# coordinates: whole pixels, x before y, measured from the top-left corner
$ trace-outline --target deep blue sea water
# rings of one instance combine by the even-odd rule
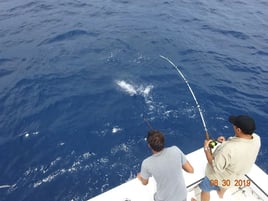
[[[268,123],[268,2],[264,0],[255,1],[237,0],[196,1],[110,0],[75,0],[71,1],[33,0],[0,0],[0,185],[8,185],[0,190],[0,200],[34,201],[51,200],[85,200],[114,187],[134,177],[139,170],[141,161],[150,154],[144,140],[148,127],[143,119],[147,119],[154,128],[164,132],[167,139],[167,145],[177,145],[187,154],[203,145],[204,129],[194,101],[185,83],[173,67],[158,55],[164,55],[178,65],[188,80],[201,106],[210,135],[215,138],[219,135],[229,136],[233,134],[232,126],[227,121],[229,115],[248,114],[255,118],[257,126],[257,132],[262,138],[262,147],[256,163],[268,173]]]

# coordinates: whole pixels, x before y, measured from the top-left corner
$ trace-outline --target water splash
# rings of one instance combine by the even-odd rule
[[[112,128],[112,133],[117,133],[123,130],[121,129],[123,128],[121,128],[117,126],[116,126]]]
[[[144,87],[145,86],[141,85],[138,86],[134,84],[129,83],[123,80],[117,80],[116,83],[122,90],[132,96],[135,95],[142,95],[143,97],[147,97],[153,88],[153,85],[148,85]]]
[[[117,80],[116,83],[120,88],[120,89],[126,93],[131,96],[142,96],[144,99],[147,106],[148,111],[146,112],[146,116],[145,114],[141,114],[141,115],[144,119],[145,116],[151,120],[152,120],[156,117],[154,116],[159,116],[163,118],[168,118],[170,115],[177,116],[177,111],[173,111],[173,110],[168,112],[166,111],[166,107],[163,103],[154,101],[153,97],[151,93],[151,92],[154,87],[152,84],[145,85],[143,84],[130,84],[134,82],[128,82],[124,80]]]

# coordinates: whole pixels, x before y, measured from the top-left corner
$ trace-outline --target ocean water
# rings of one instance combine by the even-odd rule
[[[262,147],[256,162],[264,171],[268,172],[268,123],[268,2],[264,0],[255,1],[237,0],[196,1],[110,0],[97,1],[73,0],[58,1],[46,0],[12,0],[6,1],[0,0],[0,200],[4,201],[15,200],[19,201],[52,200],[87,200],[120,184],[134,177],[139,170],[142,160],[150,154],[144,139],[148,130],[147,121],[152,127],[165,133],[168,145],[177,145],[187,154],[203,145],[205,133],[198,109],[185,83],[172,66],[159,55],[167,57],[180,68],[189,82],[201,107],[210,136],[214,138],[220,135],[229,136],[233,135],[232,127],[227,120],[229,115],[248,114],[255,118],[257,126],[256,132],[262,137]]]

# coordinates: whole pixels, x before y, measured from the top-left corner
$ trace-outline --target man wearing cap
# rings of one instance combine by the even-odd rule
[[[209,144],[212,140],[205,140],[204,145],[204,149],[206,157],[208,162],[205,173],[206,176],[199,186],[202,190],[201,195],[201,201],[210,201],[210,191],[216,190],[220,198],[222,198],[226,190],[231,187],[235,186],[235,182],[239,181],[243,175],[247,174],[250,170],[252,166],[255,162],[261,145],[260,138],[254,131],[256,130],[255,122],[252,118],[246,115],[240,115],[238,116],[230,116],[229,121],[233,126],[235,136],[231,137],[227,140],[222,136],[218,138],[218,141],[223,143],[212,153],[209,148]]]

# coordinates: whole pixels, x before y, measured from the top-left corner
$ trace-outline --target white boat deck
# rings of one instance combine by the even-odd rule
[[[256,165],[254,165],[250,173],[245,176],[245,180],[251,179],[251,182],[249,186],[243,186],[232,188],[227,190],[223,199],[219,199],[216,191],[211,192],[211,201],[248,201],[268,201],[268,175],[263,171]],[[136,178],[129,181],[97,196],[88,200],[89,201],[149,201],[153,201],[153,195],[156,191],[156,187],[155,180],[151,177],[147,186],[142,185],[140,181]],[[184,173],[185,180],[187,187],[188,191],[188,195],[187,200],[191,200],[192,197],[196,198],[199,201],[200,199],[200,190],[197,184],[203,179],[207,159],[206,161],[205,155],[202,148],[187,155],[187,158],[194,167],[194,174]]]

